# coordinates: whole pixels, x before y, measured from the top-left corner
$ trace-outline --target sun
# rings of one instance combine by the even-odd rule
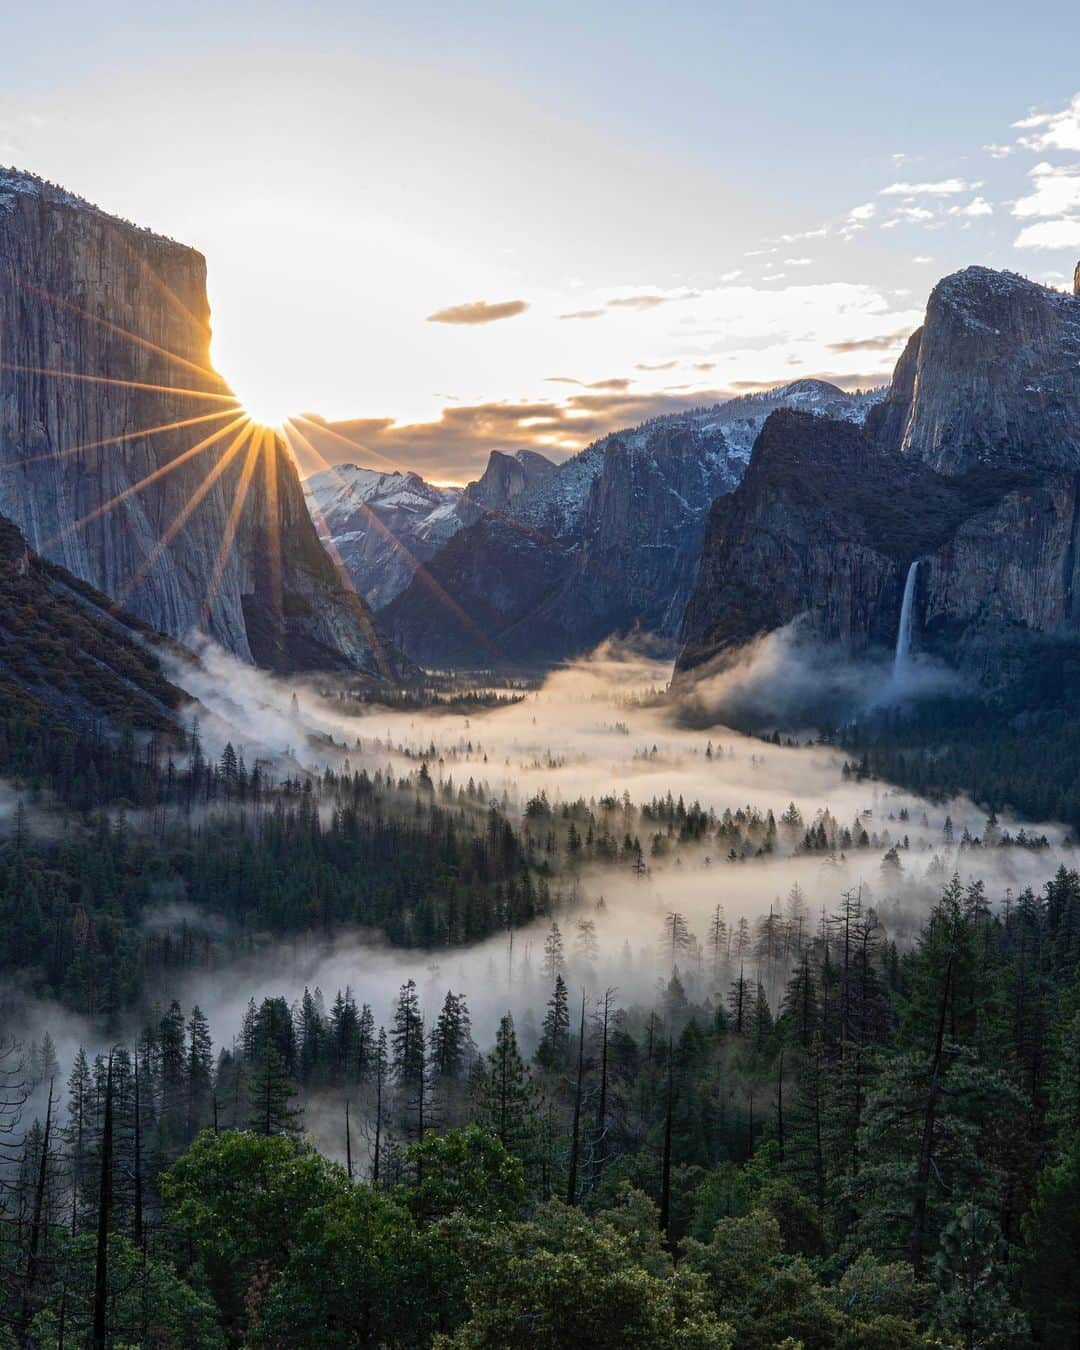
[[[241,407],[252,422],[259,426],[279,431],[297,411],[283,394],[278,394],[272,390],[258,392],[250,391],[246,394],[238,394]]]

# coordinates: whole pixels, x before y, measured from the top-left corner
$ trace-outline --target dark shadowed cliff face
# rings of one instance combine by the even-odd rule
[[[811,631],[851,653],[895,644],[906,576],[912,561],[919,560],[914,609],[917,644],[970,672],[989,688],[1019,677],[1026,648],[1076,638],[1080,629],[1080,510],[1080,301],[1009,275],[973,267],[940,283],[930,299],[926,323],[901,356],[888,397],[860,430],[828,419],[775,414],[758,438],[744,483],[711,512],[699,573],[683,625],[680,671],[729,656],[749,640],[805,615]]]
[[[0,171],[0,511],[15,522],[35,549],[122,603],[153,626],[180,639],[200,627],[237,655],[281,669],[328,667],[379,672],[380,662],[370,614],[344,586],[314,534],[291,458],[280,442],[243,431],[236,399],[210,365],[210,333],[203,258],[197,252],[122,222],[27,175]]]

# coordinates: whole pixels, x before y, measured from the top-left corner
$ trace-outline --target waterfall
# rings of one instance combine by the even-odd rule
[[[910,655],[917,567],[920,563],[916,560],[911,563],[907,574],[903,596],[900,619],[896,643],[894,661],[894,678],[898,678],[906,672]]]

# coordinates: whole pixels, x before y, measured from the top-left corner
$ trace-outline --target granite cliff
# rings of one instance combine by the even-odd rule
[[[29,174],[0,170],[0,513],[14,521],[35,551],[117,600],[150,625],[179,639],[200,628],[238,656],[279,670],[322,669],[357,670],[375,676],[393,673],[394,660],[379,641],[367,607],[345,583],[320,544],[307,512],[293,461],[280,439],[247,426],[234,395],[212,366],[204,258],[196,251],[124,222]]]
[[[854,654],[895,644],[906,576],[915,560],[914,626],[916,645],[965,670],[990,691],[1024,679],[1049,645],[1074,644],[1080,636],[1080,300],[1009,274],[971,267],[940,282],[929,299],[925,325],[910,339],[885,400],[859,428],[827,418],[778,413],[769,419],[755,446],[749,468],[738,490],[712,507],[699,570],[682,629],[678,671],[725,664],[744,644],[801,616],[815,635]]]

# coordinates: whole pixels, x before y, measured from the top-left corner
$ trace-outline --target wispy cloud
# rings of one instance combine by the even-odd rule
[[[669,370],[674,368],[678,362],[674,360],[669,360],[664,362],[652,363],[642,362],[636,363],[635,368],[639,370],[652,372]]]
[[[700,292],[689,290],[681,290],[673,292],[646,292],[611,298],[606,301],[607,308],[620,309],[650,310],[664,304],[699,298]]]
[[[560,320],[590,320],[603,317],[605,313],[605,309],[584,309],[565,313],[559,315]]]
[[[879,195],[886,196],[946,196],[955,195],[974,190],[981,186],[981,182],[970,182],[962,178],[954,177],[935,181],[911,182],[895,182],[881,189]]]
[[[896,332],[857,339],[834,342],[828,344],[829,350],[840,353],[851,353],[859,351],[887,351],[903,343],[910,335],[910,331],[905,329]]]
[[[1080,150],[1080,92],[1077,92],[1065,108],[1051,113],[1033,114],[1012,124],[1016,129],[1033,133],[1019,138],[1019,143],[1026,148],[1042,152],[1050,149],[1067,150]]]
[[[511,318],[524,313],[528,308],[527,302],[519,299],[499,302],[475,301],[451,306],[438,310],[427,316],[427,322],[454,325],[481,325]]]

